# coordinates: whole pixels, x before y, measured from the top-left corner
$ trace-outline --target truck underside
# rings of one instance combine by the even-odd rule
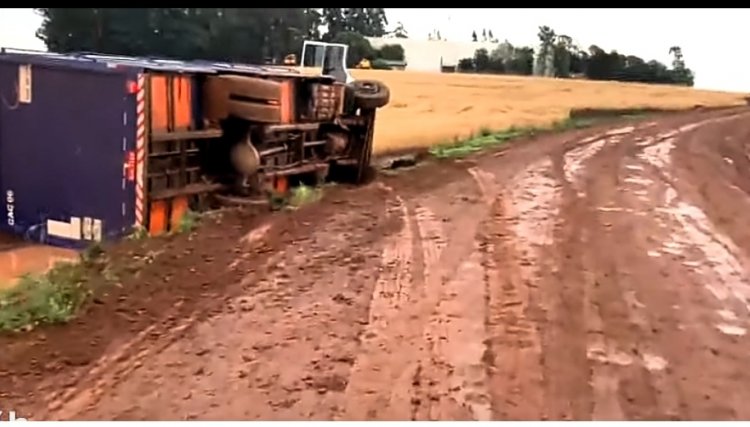
[[[287,68],[211,63],[208,67],[214,72],[186,75],[150,70],[144,93],[151,106],[146,112],[150,126],[143,170],[137,175],[143,177],[143,195],[136,194],[136,211],[141,196],[144,214],[141,221],[136,215],[136,226],[145,227],[151,235],[172,230],[188,209],[201,210],[219,205],[265,203],[287,192],[291,186],[299,182],[318,184],[327,179],[360,183],[369,175],[376,110],[389,103],[389,89],[379,81],[355,80],[346,69],[347,46],[310,42],[314,46],[322,45],[314,57],[321,59],[321,74],[311,75]]]
[[[284,194],[296,181],[317,184],[329,178],[356,183],[362,182],[368,174],[373,141],[374,123],[377,109],[389,102],[389,89],[378,81],[356,81],[346,84],[330,76],[311,76],[280,70],[276,72],[267,70],[264,74],[223,74],[204,76],[200,83],[203,124],[200,131],[189,131],[190,137],[182,137],[174,130],[162,135],[152,133],[149,151],[147,189],[153,214],[173,218],[188,206],[176,208],[174,201],[189,196],[191,208],[200,210],[214,201],[224,204],[266,203],[273,195]],[[152,234],[171,227],[149,224]]]
[[[220,183],[235,196],[263,196],[271,192],[285,192],[289,178],[308,177],[315,182],[322,182],[334,168],[339,176],[358,182],[363,179],[369,165],[376,109],[388,102],[388,89],[376,82],[358,82],[347,86],[328,77],[283,76],[256,77],[227,75],[210,77],[204,86],[207,128],[218,127],[224,136],[212,144],[207,144],[202,151],[203,171],[210,177]]]

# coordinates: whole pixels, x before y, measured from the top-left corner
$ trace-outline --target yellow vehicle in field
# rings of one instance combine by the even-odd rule
[[[289,54],[284,57],[283,64],[287,66],[293,66],[297,65],[297,58],[296,54]],[[371,62],[367,58],[363,58],[354,68],[361,69],[371,69],[372,67]]]
[[[363,58],[356,66],[357,69],[371,69],[372,67],[371,63],[367,58]]]

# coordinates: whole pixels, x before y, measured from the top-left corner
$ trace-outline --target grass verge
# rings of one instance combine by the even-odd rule
[[[429,153],[438,158],[461,158],[489,148],[498,146],[513,140],[545,133],[587,128],[602,122],[618,118],[629,118],[633,119],[642,117],[650,111],[635,110],[623,112],[614,112],[610,114],[592,115],[572,115],[568,118],[544,127],[512,127],[508,129],[496,132],[486,128],[480,128],[478,134],[467,139],[433,147],[429,149]]]
[[[192,210],[188,210],[180,219],[176,232],[181,233],[188,233],[195,230],[198,226],[200,222],[201,216],[199,213]]]
[[[46,273],[38,275],[27,274],[21,277],[15,286],[0,291],[0,332],[27,331],[40,325],[64,323],[73,318],[80,307],[94,291],[97,284],[116,279],[108,269],[106,260],[100,247],[96,246],[85,251],[78,262],[67,262],[59,263]]]

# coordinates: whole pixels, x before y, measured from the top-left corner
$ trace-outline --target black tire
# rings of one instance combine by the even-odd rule
[[[387,86],[381,82],[373,80],[357,80],[352,83],[354,103],[356,108],[367,109],[376,109],[387,105],[390,100],[390,92]]]

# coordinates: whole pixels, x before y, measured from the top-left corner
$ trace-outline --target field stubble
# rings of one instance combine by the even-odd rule
[[[448,143],[470,137],[480,129],[504,130],[513,127],[543,127],[566,119],[572,109],[593,108],[610,109],[638,109],[643,108],[671,110],[692,108],[696,106],[713,107],[745,104],[744,94],[697,90],[689,88],[652,85],[525,77],[460,74],[444,74],[406,71],[352,70],[356,79],[373,79],[382,81],[390,87],[391,102],[378,113],[375,136],[375,152],[379,154]]]

